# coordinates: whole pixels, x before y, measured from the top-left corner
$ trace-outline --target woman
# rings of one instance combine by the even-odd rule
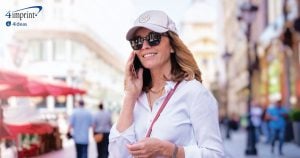
[[[145,12],[135,21],[135,25],[129,30],[126,37],[129,41],[134,51],[131,53],[126,65],[125,76],[125,94],[123,102],[123,106],[118,121],[112,128],[110,136],[110,143],[109,147],[110,157],[115,158],[135,157],[142,158],[154,157],[191,158],[216,158],[223,157],[223,148],[219,128],[217,102],[208,90],[205,89],[201,83],[201,73],[191,53],[183,43],[178,36],[174,22],[162,11],[153,10]],[[154,123],[152,122],[170,91],[175,91]],[[139,61],[142,65],[139,69],[137,65]]]

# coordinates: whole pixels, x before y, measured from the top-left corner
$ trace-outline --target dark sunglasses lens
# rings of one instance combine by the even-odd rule
[[[161,38],[161,34],[154,32],[150,32],[147,36],[143,38],[139,36],[131,40],[130,41],[131,46],[133,49],[134,50],[140,50],[142,48],[144,40],[148,40],[147,41],[150,46],[156,46],[160,44]]]
[[[142,48],[143,44],[143,39],[140,37],[136,37],[138,38],[135,38],[131,40],[130,41],[131,46],[133,50],[140,50]]]
[[[161,38],[161,34],[154,32],[150,32],[148,36],[148,42],[150,46],[156,46],[160,44]]]

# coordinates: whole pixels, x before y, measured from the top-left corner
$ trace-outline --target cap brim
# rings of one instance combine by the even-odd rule
[[[132,39],[134,35],[137,30],[137,29],[142,28],[140,27],[146,28],[153,31],[160,33],[166,32],[169,30],[166,28],[164,28],[160,26],[149,24],[145,23],[142,25],[137,25],[133,27],[130,29],[129,30],[127,33],[126,38],[128,40]]]

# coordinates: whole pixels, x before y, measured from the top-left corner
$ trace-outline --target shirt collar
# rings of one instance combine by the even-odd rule
[[[167,93],[168,92],[175,87],[176,83],[177,82],[171,81],[166,81],[165,89]]]
[[[167,93],[172,89],[175,87],[176,83],[177,82],[171,81],[166,81],[166,83],[164,87],[165,88],[165,92],[163,96]],[[144,92],[141,94],[144,95],[143,97],[147,98],[146,93]]]

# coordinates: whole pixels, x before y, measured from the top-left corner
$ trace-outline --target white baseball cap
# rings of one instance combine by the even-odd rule
[[[128,40],[130,40],[134,35],[134,34],[138,28],[143,27],[148,29],[159,33],[163,33],[169,31],[171,31],[177,34],[177,30],[174,22],[168,16],[165,12],[158,10],[149,10],[151,11],[147,11],[142,14],[135,20],[134,25],[132,28],[131,27],[127,33],[126,38]]]

